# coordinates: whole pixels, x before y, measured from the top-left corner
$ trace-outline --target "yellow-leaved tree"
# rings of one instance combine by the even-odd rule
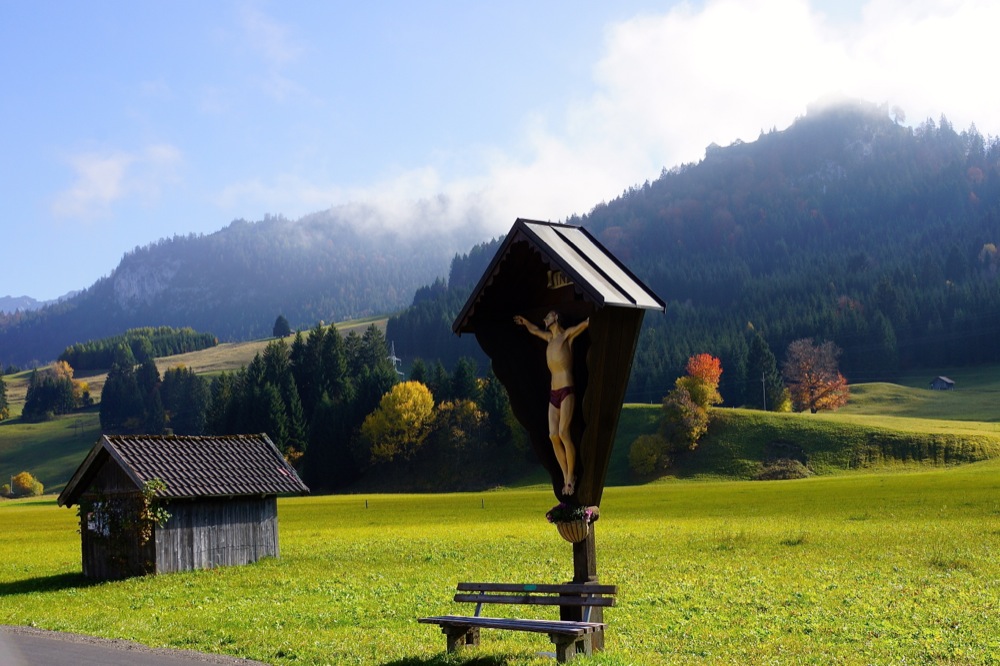
[[[411,459],[421,446],[429,433],[434,420],[434,399],[429,389],[422,383],[415,381],[406,381],[396,384],[383,396],[377,409],[366,417],[361,428],[362,439],[370,454],[370,461],[374,463],[391,461],[397,458]]]
[[[42,494],[44,490],[43,484],[36,479],[33,475],[26,471],[13,476],[11,489],[12,495],[16,497],[31,496],[37,496]]]

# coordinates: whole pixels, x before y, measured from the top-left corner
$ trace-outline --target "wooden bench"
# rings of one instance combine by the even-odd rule
[[[515,630],[547,634],[556,647],[556,658],[559,663],[568,662],[579,654],[592,655],[594,635],[602,635],[606,625],[602,622],[590,622],[591,610],[595,606],[608,607],[615,605],[616,586],[592,584],[528,584],[472,583],[458,583],[454,601],[476,603],[475,615],[469,616],[452,615],[420,618],[418,622],[439,625],[446,636],[448,652],[454,652],[466,645],[478,645],[480,628]],[[483,604],[546,605],[550,606],[571,607],[582,611],[582,621],[565,620],[517,619],[481,616]]]

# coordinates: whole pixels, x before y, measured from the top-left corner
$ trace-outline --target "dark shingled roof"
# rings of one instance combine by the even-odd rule
[[[147,482],[158,478],[166,484],[166,489],[157,494],[167,498],[186,498],[301,494],[309,491],[266,434],[206,437],[186,436],[103,435],[72,477],[57,500],[60,505],[72,506],[88,488],[94,477],[107,460],[114,460],[139,489]]]

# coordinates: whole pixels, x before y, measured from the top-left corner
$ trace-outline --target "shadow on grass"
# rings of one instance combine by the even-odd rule
[[[479,656],[454,654],[450,655],[446,653],[427,658],[420,657],[408,658],[387,662],[382,666],[507,666],[511,661],[507,658],[494,655],[488,656]]]
[[[48,576],[44,576],[0,583],[0,596],[37,593],[52,592],[75,588],[84,588],[96,585],[101,582],[87,578],[81,573],[66,573]]]

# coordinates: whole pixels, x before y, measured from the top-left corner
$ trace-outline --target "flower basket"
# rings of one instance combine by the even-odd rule
[[[556,522],[555,524],[561,537],[567,541],[573,543],[578,543],[584,541],[588,536],[590,528],[589,523],[585,518],[568,522]]]
[[[546,513],[547,520],[556,525],[558,532],[563,539],[572,543],[578,543],[583,541],[589,536],[590,524],[597,520],[599,516],[599,509],[595,506],[588,507],[571,505],[561,502]]]

